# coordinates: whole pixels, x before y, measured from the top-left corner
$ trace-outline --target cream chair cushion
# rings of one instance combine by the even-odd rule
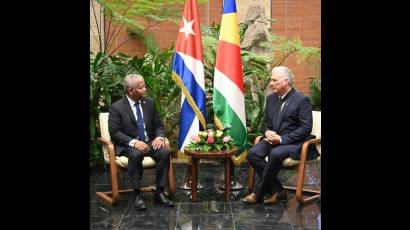
[[[100,123],[101,137],[107,140],[110,140],[110,135],[108,129],[108,119],[109,113],[100,113],[99,118]],[[121,167],[127,168],[128,166],[128,158],[124,156],[116,156],[116,164]],[[151,157],[145,156],[142,163],[144,168],[151,167],[155,166],[155,162]],[[106,163],[109,163],[109,158],[108,147],[104,145],[103,148],[104,159]]]

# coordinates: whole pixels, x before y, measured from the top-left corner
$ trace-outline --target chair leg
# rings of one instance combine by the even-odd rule
[[[112,187],[112,191],[108,192],[96,192],[96,195],[102,199],[103,201],[108,203],[111,205],[113,205],[117,203],[119,196],[118,179],[118,172],[117,168],[115,164],[110,164],[111,183]]]
[[[118,197],[117,200],[113,199],[113,192],[111,191],[107,191],[109,192],[96,192],[97,197],[101,198],[103,202],[107,203],[111,205],[113,205],[117,204],[118,200]],[[133,189],[126,189],[122,190],[118,190],[118,194],[119,193],[133,192]],[[146,187],[145,188],[141,188],[141,191],[145,192],[146,191],[152,192],[152,188]],[[142,190],[146,189],[145,190],[145,191]]]
[[[115,163],[111,163],[110,165],[109,163],[110,168],[111,180],[112,190],[113,191],[104,193],[105,197],[103,196],[102,195],[103,200],[111,199],[111,201],[109,203],[112,205],[117,203],[119,198],[119,194],[118,177],[118,170]],[[106,195],[111,194],[112,198],[110,198]]]
[[[320,191],[316,190],[303,189],[301,192],[302,194],[298,196],[296,196],[296,199],[299,203],[304,204],[308,204],[316,200],[320,197]],[[284,189],[292,191],[297,192],[297,188],[296,187],[288,186],[284,186],[283,185]],[[306,195],[308,196],[303,196]]]
[[[114,201],[109,195],[110,192],[96,192],[97,197],[98,197],[103,201],[106,203],[111,204],[109,205],[114,205]]]
[[[111,205],[113,205],[117,204],[119,198],[119,194],[122,193],[134,192],[134,189],[123,189],[119,190],[118,187],[118,183],[113,183],[113,180],[112,182],[112,191],[102,192],[96,192],[97,197],[99,197],[102,201]],[[141,187],[140,190],[142,192],[153,192],[157,189],[156,188],[155,186],[149,186],[145,187]]]
[[[303,163],[299,165],[299,170],[297,179],[296,194],[296,199],[299,203],[304,204],[305,204],[309,203],[318,199],[320,195],[320,191],[314,190],[310,190],[310,193],[316,194],[305,199],[302,193],[304,192],[307,193],[307,191],[303,190],[304,183],[305,171],[306,164],[304,161]]]
[[[172,158],[170,155],[169,175],[169,188],[170,196],[172,197],[174,195],[175,191],[175,186],[173,170]]]
[[[248,181],[248,191],[250,195],[253,192],[254,184],[255,171],[253,167],[250,164],[249,168]]]
[[[303,204],[307,204],[312,202],[316,200],[320,197],[320,192],[319,190],[315,190],[303,189],[304,185],[305,168],[305,164],[301,163],[300,165],[299,163],[297,178],[296,189],[295,187],[285,186],[283,187],[287,190],[291,190],[296,191],[296,199],[299,203]],[[307,197],[303,196],[305,195],[309,195]]]
[[[96,192],[97,197],[101,198],[103,202],[105,202],[111,205],[114,205],[118,203],[120,193],[133,192],[133,189],[125,189],[119,190],[118,180],[118,176],[119,172],[116,165],[114,164],[110,164],[110,168],[111,180],[112,191],[104,192]],[[142,187],[139,189],[143,192],[152,192],[156,190],[155,186],[148,186],[146,187]]]

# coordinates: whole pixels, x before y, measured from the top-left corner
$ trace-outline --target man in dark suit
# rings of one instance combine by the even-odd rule
[[[254,168],[260,179],[256,184],[252,193],[243,198],[242,202],[246,204],[253,204],[262,200],[264,195],[268,195],[268,198],[264,200],[264,204],[273,204],[279,201],[287,198],[286,192],[278,178],[277,175],[282,165],[283,160],[288,157],[296,160],[300,160],[300,152],[303,142],[311,138],[310,135],[312,128],[312,106],[309,99],[305,96],[292,88],[293,78],[292,72],[285,66],[279,66],[272,69],[272,73],[270,85],[272,89],[273,93],[268,96],[266,100],[266,107],[264,113],[261,131],[264,135],[264,139],[248,151],[247,159]],[[319,154],[315,148],[310,148],[308,158],[311,159]],[[268,156],[268,162],[264,161],[266,156]]]
[[[154,195],[154,201],[162,205],[173,207],[173,202],[164,195],[164,188],[169,182],[168,176],[169,164],[169,152],[164,146],[164,134],[163,125],[155,106],[155,102],[151,99],[146,97],[147,90],[142,76],[136,74],[132,74],[124,77],[124,89],[126,96],[112,104],[109,109],[109,119],[108,123],[110,136],[115,146],[115,151],[117,155],[125,155],[128,159],[128,174],[131,185],[134,190],[135,199],[134,206],[137,210],[144,210],[146,207],[140,193],[143,171],[142,162],[145,156],[149,156],[153,158],[156,163],[156,192]]]

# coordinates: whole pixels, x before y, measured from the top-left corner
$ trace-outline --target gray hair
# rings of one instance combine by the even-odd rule
[[[288,82],[289,86],[292,86],[293,82],[294,76],[290,69],[288,67],[284,66],[277,66],[272,69],[272,73],[275,73],[279,75],[288,79]]]
[[[123,84],[125,93],[127,93],[130,88],[134,88],[137,87],[137,79],[143,79],[143,77],[141,75],[137,74],[128,74],[124,79]]]

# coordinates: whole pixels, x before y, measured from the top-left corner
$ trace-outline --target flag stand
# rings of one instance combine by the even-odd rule
[[[190,190],[192,189],[191,184],[192,184],[191,177],[191,166],[187,164],[187,169],[185,175],[183,184],[178,188],[185,190]],[[206,188],[203,185],[198,182],[197,185],[197,189],[201,189]]]
[[[243,184],[238,180],[237,176],[234,176],[239,174],[239,172],[238,171],[235,175],[235,167],[233,162],[231,162],[231,167],[230,171],[231,179],[231,186],[230,190],[239,190],[243,189]],[[224,190],[225,189],[225,185],[226,184],[222,183],[218,186],[218,189]]]

